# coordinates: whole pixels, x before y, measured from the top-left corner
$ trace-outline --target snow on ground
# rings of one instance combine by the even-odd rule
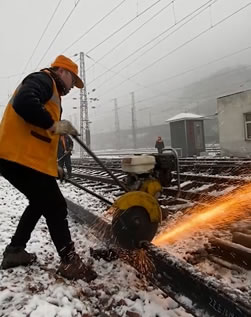
[[[148,285],[144,279],[138,275],[134,269],[118,260],[111,262],[93,260],[93,266],[98,274],[98,278],[89,284],[81,280],[75,281],[68,281],[55,273],[60,262],[50,238],[45,222],[42,218],[37,225],[27,246],[27,250],[36,253],[39,261],[28,267],[21,267],[5,270],[0,270],[0,317],[23,317],[27,316],[34,317],[68,317],[75,316],[90,317],[94,316],[107,317],[186,317],[190,316],[170,298],[166,298],[160,290]],[[15,189],[5,180],[0,175],[0,262],[5,247],[9,242],[27,202],[24,196]],[[99,247],[103,245],[89,232],[88,228],[69,219],[70,229],[78,251],[82,258],[87,261],[89,257],[89,246]],[[81,193],[68,184],[61,184],[65,196],[79,200],[82,206],[96,212],[100,212],[105,208],[96,199],[90,199],[89,195]]]
[[[239,290],[247,301],[251,302],[251,272],[243,269],[238,270],[225,268],[218,264],[213,262],[206,261],[197,264],[198,269],[206,273],[209,277],[212,276],[216,278],[232,288]],[[230,231],[223,229],[219,230],[213,226],[208,229],[202,229],[183,239],[177,241],[164,247],[170,254],[182,259],[187,259],[191,253],[201,249],[207,244],[209,239],[213,237],[229,240],[231,235]],[[88,194],[83,194],[83,191],[67,183],[60,184],[62,191],[66,197],[97,214],[102,213],[106,208],[106,206],[93,196]],[[176,212],[171,213],[167,219],[163,221],[160,230],[171,227],[176,223],[177,219],[189,215],[184,215],[182,210],[178,211],[182,205],[175,205]],[[236,187],[230,186],[223,190],[215,192],[215,196],[227,194],[227,193]],[[113,201],[114,197],[112,193],[107,193],[106,198],[111,201]],[[89,189],[93,190],[91,187]],[[95,191],[99,193],[96,189]],[[100,192],[101,196],[102,192]]]

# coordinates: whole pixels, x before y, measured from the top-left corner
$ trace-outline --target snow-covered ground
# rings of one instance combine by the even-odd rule
[[[37,225],[27,246],[27,250],[36,253],[38,257],[38,262],[28,267],[21,267],[5,270],[0,270],[0,317],[23,317],[27,316],[34,317],[68,317],[73,316],[90,317],[94,316],[107,317],[182,317],[191,316],[173,300],[167,297],[159,290],[147,284],[145,280],[132,268],[119,260],[112,262],[106,262],[102,260],[93,260],[93,266],[98,274],[98,278],[89,284],[81,280],[75,281],[69,281],[56,274],[59,261],[55,248],[50,239],[45,221],[41,219]],[[24,196],[15,189],[5,180],[0,175],[0,262],[2,258],[2,254],[5,247],[9,242],[27,202]],[[87,261],[89,257],[89,246],[102,247],[102,242],[98,241],[91,233],[88,228],[69,219],[70,229],[79,254]],[[79,202],[84,207],[96,212],[101,212],[104,207],[95,199],[84,193],[80,193],[68,184],[61,185],[63,192],[67,197]]]
[[[206,273],[210,277],[211,276],[220,281],[231,289],[239,291],[246,302],[251,302],[251,271],[247,271],[238,267],[237,269],[233,266],[225,267],[219,264],[205,260],[205,261],[200,262],[196,265],[198,269]],[[203,249],[204,247],[212,237],[223,238],[221,239],[231,240],[231,234],[228,229],[221,229],[221,230],[213,225],[207,228],[199,229],[184,238],[179,240],[174,243],[163,246],[170,254],[182,259],[189,259],[191,254]],[[68,198],[80,205],[96,214],[102,213],[107,207],[97,199],[91,195],[83,193],[83,191],[67,183],[60,184],[63,194]],[[171,228],[177,221],[177,219],[189,217],[189,215],[184,215],[180,208],[182,206],[176,205],[174,207],[175,212],[171,212],[168,218],[164,221],[162,223],[160,230],[165,230],[165,228]],[[230,186],[220,192],[216,190],[215,196],[227,194],[236,187]],[[237,221],[234,225],[241,227],[243,222],[247,221],[251,224],[251,216],[249,219]],[[106,198],[111,201],[113,201],[114,197],[112,193],[106,193]],[[95,191],[102,195],[102,191],[96,190]]]

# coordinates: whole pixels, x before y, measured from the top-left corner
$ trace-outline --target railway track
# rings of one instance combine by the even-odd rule
[[[209,239],[201,239],[201,243],[191,248],[192,238],[188,241],[186,251],[177,252],[181,245],[171,246],[167,249],[161,249],[151,244],[144,246],[145,251],[154,264],[156,270],[152,276],[148,278],[150,282],[156,285],[168,295],[172,297],[194,316],[204,316],[206,312],[211,316],[251,316],[251,295],[250,281],[243,286],[235,288],[230,282],[224,283],[224,274],[228,274],[235,276],[239,274],[240,280],[247,279],[248,271],[251,267],[251,247],[243,250],[243,245],[238,245],[235,251],[232,245],[228,245],[222,239],[227,237],[228,241],[231,234],[228,226],[223,227],[216,230],[211,230],[210,236],[217,236],[208,249]],[[240,186],[250,182],[250,161],[231,160],[227,162],[220,159],[221,170],[216,176],[212,158],[210,161],[211,168],[205,174],[205,165],[196,160],[196,169],[190,168],[195,165],[191,160],[184,160],[185,165],[189,161],[190,167],[189,171],[181,165],[180,184],[181,189],[178,193],[177,184],[177,174],[173,172],[173,179],[169,187],[165,187],[162,195],[159,200],[165,220],[163,226],[190,210],[190,206],[210,204],[211,201],[227,192],[234,190]],[[74,164],[73,177],[74,181],[112,199],[124,193],[96,164],[87,163],[82,166]],[[91,225],[95,222],[101,222],[100,213],[90,213],[68,199],[68,207],[78,220]],[[119,167],[119,159],[107,160],[106,164],[122,182],[125,175]],[[106,237],[109,245],[110,222],[103,221],[108,233]],[[235,256],[229,259],[229,253],[233,254],[233,252],[237,252]],[[232,175],[229,170],[230,163],[233,170]],[[183,296],[191,300],[190,304]],[[198,173],[198,165],[202,166]],[[205,266],[210,267],[209,273]],[[221,276],[223,269],[225,273]],[[241,249],[243,253],[239,253]]]
[[[212,165],[214,161],[213,159],[208,159],[210,162],[210,169],[205,171],[205,167],[204,163],[207,159],[185,159],[180,161],[180,178],[181,185],[180,187],[180,192],[177,187],[177,173],[173,171],[172,176],[173,178],[170,186],[164,188],[161,202],[163,206],[168,204],[167,196],[173,198],[177,197],[177,202],[181,202],[181,198],[186,204],[186,201],[194,203],[198,203],[207,202],[226,192],[226,190],[231,190],[239,186],[249,182],[251,178],[248,173],[251,169],[251,161],[247,160],[236,160],[220,159],[221,165],[220,163],[221,170],[218,170],[219,174],[215,175],[215,169]],[[117,192],[119,189],[119,194],[123,193],[111,178],[92,160],[87,160],[81,165],[77,164],[73,164],[74,169],[72,174],[75,180],[85,183],[85,182],[89,182],[89,186],[95,188],[96,184],[99,183],[99,189],[102,188],[102,184],[109,184],[111,192]],[[102,159],[103,162],[122,182],[126,175],[120,168],[120,159],[109,159]],[[187,160],[191,163],[189,172],[187,172]],[[219,159],[215,159],[217,167]],[[229,173],[229,169],[233,170],[233,174]],[[176,202],[172,199],[172,206]],[[105,192],[107,192],[107,187],[105,187]],[[185,161],[185,168],[183,164]]]
[[[206,315],[213,316],[247,317],[251,315],[251,302],[243,299],[240,293],[223,284],[215,278],[206,276],[192,265],[151,244],[145,244],[144,249],[147,255],[152,262],[155,269],[151,275],[147,274],[148,281],[161,289],[166,295],[171,297],[189,313],[197,317],[201,317]],[[100,237],[100,229],[102,226],[102,239],[107,241],[109,246],[111,242],[111,225],[97,216],[91,213],[69,200],[67,200],[68,207],[71,213],[80,223],[84,223],[95,228],[94,223],[98,224],[97,228],[96,235]],[[134,264],[129,262],[132,266]],[[191,302],[186,299],[189,298]],[[138,269],[137,265],[135,268]]]

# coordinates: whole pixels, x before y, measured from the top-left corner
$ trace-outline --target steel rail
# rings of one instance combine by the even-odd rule
[[[109,169],[103,163],[94,153],[94,152],[89,149],[87,145],[82,142],[79,137],[75,136],[73,136],[73,137],[80,146],[85,149],[86,152],[91,156],[110,176],[115,182],[117,184],[126,192],[128,192],[129,191],[125,185],[121,182],[119,180],[113,173],[111,173]]]
[[[150,243],[145,243],[141,246],[146,250],[147,254],[154,264],[155,270],[152,275],[145,276],[148,280],[162,290],[166,295],[171,297],[182,306],[184,307],[186,311],[191,313],[196,317],[204,317],[206,313],[211,316],[220,317],[224,316],[231,317],[247,317],[251,316],[251,304],[244,301],[240,293],[232,289],[213,277],[209,277],[199,271],[192,265],[171,255],[165,250],[159,248]],[[95,228],[94,223],[102,223],[102,227],[105,233],[102,237],[110,244],[111,238],[111,224],[107,222],[99,216],[93,214],[87,210],[67,199],[69,213],[81,223],[84,223]],[[187,300],[182,301],[182,296],[184,296],[192,301],[190,306],[187,304]],[[96,232],[97,237],[100,238],[100,232]]]

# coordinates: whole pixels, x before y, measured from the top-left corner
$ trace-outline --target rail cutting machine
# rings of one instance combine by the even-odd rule
[[[122,169],[127,175],[122,183],[114,174],[112,174],[103,163],[78,137],[73,137],[86,151],[113,179],[126,193],[121,196],[112,203],[103,197],[78,184],[71,180],[69,182],[83,189],[111,206],[113,211],[112,220],[112,229],[114,237],[120,246],[127,249],[132,249],[139,248],[144,241],[151,242],[157,231],[162,219],[162,213],[158,202],[158,198],[161,194],[162,186],[166,186],[170,184],[171,178],[171,173],[178,165],[177,153],[171,149],[167,153],[148,155],[133,155],[122,159]]]

